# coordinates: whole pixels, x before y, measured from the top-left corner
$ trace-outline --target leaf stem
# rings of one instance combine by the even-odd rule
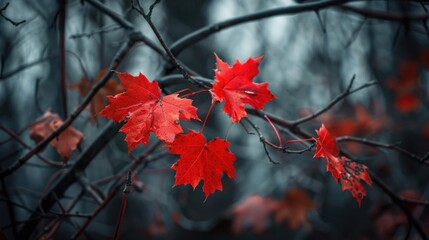
[[[212,102],[209,109],[207,113],[204,121],[200,131],[202,133],[203,131],[209,116],[211,112],[213,107],[216,103],[217,102],[212,101]]]

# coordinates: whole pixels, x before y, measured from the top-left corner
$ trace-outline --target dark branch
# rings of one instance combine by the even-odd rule
[[[429,158],[429,152],[427,153],[422,157],[420,157],[400,147],[396,144],[388,144],[362,138],[355,137],[351,136],[344,136],[336,138],[337,142],[356,142],[370,146],[376,147],[378,148],[382,148],[394,150],[412,159],[416,160],[420,163],[429,164],[428,160]]]
[[[18,169],[30,159],[34,155],[46,147],[50,142],[71,125],[74,120],[75,120],[91,101],[96,94],[107,82],[110,78],[112,74],[112,70],[116,69],[125,57],[127,52],[135,45],[135,41],[129,40],[120,48],[113,60],[105,76],[97,82],[87,95],[82,102],[70,115],[63,123],[59,128],[58,128],[51,134],[44,139],[35,147],[20,159],[7,169],[0,171],[0,178],[8,176]]]
[[[5,20],[9,22],[15,26],[17,26],[26,22],[26,20],[23,20],[18,22],[14,21],[3,14],[3,13],[7,8],[9,6],[9,2],[7,2],[4,7],[0,9],[0,16],[4,18]]]
[[[363,8],[352,6],[346,6],[344,5],[339,7],[339,9],[361,15],[365,17],[382,20],[393,21],[397,21],[401,22],[408,21],[420,21],[429,19],[429,14],[427,13],[417,14],[399,13],[389,12]]]
[[[204,27],[193,32],[183,37],[175,42],[171,45],[171,49],[172,53],[176,56],[180,54],[184,50],[190,46],[204,39],[213,34],[231,27],[241,24],[266,18],[282,15],[294,14],[309,11],[314,11],[333,6],[344,4],[347,1],[341,0],[330,0],[326,1],[320,1],[300,4],[295,6],[281,7],[279,8],[266,10],[243,16],[227,20],[214,24]]]
[[[330,109],[337,103],[349,95],[373,85],[377,84],[378,83],[374,81],[366,83],[362,85],[355,89],[351,90],[355,77],[355,75],[354,74],[346,90],[334,99],[326,106],[315,113],[297,120],[290,122],[293,126],[297,126],[303,123],[307,122],[316,118],[317,117]]]

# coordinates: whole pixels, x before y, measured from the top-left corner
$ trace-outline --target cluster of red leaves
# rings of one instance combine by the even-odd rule
[[[203,180],[203,189],[206,198],[217,190],[222,191],[221,177],[224,172],[229,178],[235,178],[234,162],[236,158],[228,149],[230,143],[225,140],[217,138],[207,142],[202,133],[190,130],[185,134],[180,124],[180,120],[200,120],[196,113],[197,108],[192,105],[192,100],[180,96],[176,93],[161,96],[161,90],[156,81],[150,81],[141,73],[137,76],[133,76],[127,73],[117,73],[120,80],[126,91],[114,96],[108,96],[109,104],[99,113],[117,122],[126,121],[120,131],[126,134],[126,140],[130,151],[140,143],[147,144],[152,131],[158,138],[166,143],[165,147],[170,153],[180,155],[179,159],[171,168],[176,171],[174,187],[181,184],[190,184],[194,189]],[[237,60],[235,64],[231,66],[224,62],[216,55],[215,83],[210,91],[213,103],[225,101],[224,112],[228,114],[233,123],[238,122],[247,115],[245,108],[245,103],[262,110],[264,105],[276,97],[268,89],[268,83],[254,83],[253,79],[259,72],[258,67],[262,57],[256,58],[249,58],[244,64]],[[314,157],[321,157],[327,160],[327,169],[342,186],[342,190],[350,190],[360,205],[362,198],[367,194],[360,181],[372,184],[366,166],[351,161],[343,157],[339,157],[339,151],[335,142],[330,136],[323,124],[321,128],[317,133],[319,138],[315,138],[317,149]],[[289,216],[289,212],[283,212],[283,217],[276,217],[280,219]]]
[[[253,232],[257,234],[262,234],[268,227],[270,218],[274,216],[274,221],[278,224],[285,221],[290,229],[297,229],[303,226],[308,229],[310,225],[307,219],[307,213],[315,208],[315,204],[304,190],[295,188],[286,191],[282,199],[278,200],[273,199],[273,198],[256,195],[249,196],[232,209],[233,220],[232,227],[232,231],[237,234],[241,233],[247,226],[251,227]]]
[[[202,133],[190,130],[185,134],[180,124],[180,120],[200,120],[197,114],[197,108],[192,105],[192,100],[179,96],[176,92],[162,97],[157,81],[150,81],[142,74],[135,76],[125,73],[117,73],[120,80],[126,91],[116,95],[107,97],[110,104],[103,109],[99,114],[111,119],[116,122],[126,121],[120,131],[125,133],[129,151],[133,150],[139,143],[148,144],[150,132],[154,133],[159,139],[167,143],[166,147],[171,153],[180,155],[179,159],[172,167],[176,172],[176,180],[174,186],[182,184],[190,184],[195,188],[200,182],[204,181],[203,189],[206,198],[216,190],[222,190],[221,176],[225,172],[228,177],[235,178],[235,169],[233,164],[236,156],[230,152],[228,148],[230,144],[225,140],[217,138],[207,142]],[[214,70],[216,74],[211,94],[214,102],[225,102],[224,110],[230,117],[232,122],[239,122],[241,118],[248,116],[243,105],[248,104],[261,110],[266,103],[274,99],[274,95],[268,90],[268,83],[257,84],[253,82],[253,78],[259,73],[258,66],[262,57],[256,58],[250,58],[243,64],[238,61],[231,67],[216,56],[218,69]]]
[[[361,183],[362,180],[371,186],[372,182],[366,166],[362,164],[354,162],[344,157],[339,157],[339,150],[335,140],[328,131],[326,127],[322,124],[321,128],[316,131],[318,138],[313,138],[316,144],[316,151],[313,157],[316,158],[324,158],[326,161],[326,170],[331,173],[335,180],[340,182],[343,191],[347,190],[351,191],[352,195],[357,201],[360,207],[363,197],[367,195],[365,189]]]
[[[55,114],[48,110],[47,112],[33,123],[30,128],[30,138],[38,143],[51,134],[60,126],[64,123],[59,116]],[[53,139],[50,143],[57,151],[63,159],[65,161],[67,161],[71,154],[73,150],[75,150],[77,146],[83,138],[83,134],[79,131],[72,127],[69,127],[63,131],[57,138]]]

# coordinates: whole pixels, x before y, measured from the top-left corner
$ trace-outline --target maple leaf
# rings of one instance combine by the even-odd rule
[[[207,143],[202,133],[199,133],[189,130],[188,134],[178,134],[173,142],[166,145],[165,147],[173,154],[180,154],[180,159],[170,167],[176,171],[174,187],[181,184],[190,184],[195,189],[199,182],[204,180],[203,189],[206,199],[211,194],[217,190],[222,191],[222,187],[221,176],[224,171],[229,178],[235,178],[235,173],[234,162],[236,158],[234,154],[230,152],[228,148],[230,143],[223,139],[215,138]]]
[[[344,157],[341,158],[341,163],[344,167],[345,171],[342,175],[340,179],[340,183],[343,191],[348,189],[352,194],[352,195],[357,201],[360,207],[362,199],[366,196],[366,192],[363,186],[360,181],[365,181],[368,185],[372,185],[372,182],[368,172],[366,166],[362,164],[354,162]]]
[[[307,212],[315,208],[315,204],[305,191],[301,189],[295,188],[289,190],[285,193],[283,198],[277,205],[274,211],[275,213],[275,219],[277,223],[287,220],[288,226],[292,229],[296,229],[303,225],[309,228],[310,226],[307,220]]]
[[[119,130],[125,133],[129,151],[136,147],[140,143],[147,144],[149,140],[150,132],[152,132],[161,140],[167,142],[172,142],[177,134],[184,132],[178,120],[184,120],[199,119],[196,113],[197,108],[192,105],[192,100],[184,98],[178,97],[178,94],[171,94],[161,97],[161,90],[156,81],[150,82],[141,72],[137,77],[127,73],[116,72],[122,84],[127,90],[125,92],[112,96],[107,97],[110,103],[99,114],[109,118],[116,122],[126,121],[126,124]]]
[[[59,116],[55,114],[48,110],[43,116],[38,119],[31,125],[30,130],[30,138],[38,143],[51,134],[59,127],[64,123]],[[57,151],[60,155],[65,161],[69,158],[73,150],[75,150],[77,146],[83,138],[83,133],[70,126],[63,131],[59,136],[53,139],[50,143]]]
[[[265,197],[257,195],[248,196],[248,197],[238,204],[232,209],[233,220],[232,227],[232,231],[237,234],[242,232],[246,225],[250,225],[253,231],[257,234],[261,234],[267,229],[268,221],[271,215],[276,209],[279,205],[277,201],[268,197]]]
[[[125,91],[124,87],[116,82],[115,79],[109,79],[105,85],[98,91],[91,101],[89,106],[90,112],[90,120],[93,124],[98,116],[97,114],[106,106],[105,98],[109,95],[114,95],[119,93]],[[81,78],[78,82],[70,83],[68,86],[68,88],[79,91],[80,98],[86,96],[92,88],[105,74],[108,69],[104,68],[97,74],[94,81],[91,81],[86,75]]]
[[[346,111],[334,113],[327,112],[316,118],[319,122],[323,122],[326,127],[332,135],[338,136],[347,135],[352,136],[357,135],[364,136],[373,135],[379,132],[388,125],[390,124],[388,118],[384,112],[375,115],[369,112],[366,107],[361,104],[357,104],[352,106],[348,106]],[[376,149],[351,141],[349,142],[343,142],[342,144],[350,153],[357,154],[364,152],[372,154]],[[306,110],[305,115],[313,114],[313,112]]]
[[[342,167],[341,163],[337,157],[335,157],[339,155],[339,151],[336,143],[334,137],[333,139],[323,123],[319,130],[315,130],[317,134],[319,139],[313,138],[316,144],[316,151],[313,158],[324,158],[327,163],[327,171],[331,172],[336,182],[344,172],[344,168]]]
[[[248,104],[258,109],[263,109],[265,104],[275,98],[268,88],[268,82],[260,83],[254,83],[253,78],[259,73],[258,66],[263,57],[253,58],[249,58],[245,63],[241,63],[238,59],[231,68],[227,63],[223,62],[215,53],[217,68],[215,71],[215,82],[211,91],[212,96],[214,100],[221,102],[225,101],[224,108],[224,112],[228,114],[233,122],[239,122],[241,118],[246,117],[245,104]]]
[[[363,181],[370,185],[372,184],[369,174],[365,165],[354,162],[344,157],[338,158],[339,151],[334,138],[330,134],[323,123],[321,128],[316,131],[318,138],[313,138],[316,143],[316,152],[313,158],[321,157],[325,159],[327,164],[327,171],[329,171],[337,182],[339,181],[342,187],[342,190],[349,190],[360,206],[362,200],[366,195],[366,191],[360,181]]]

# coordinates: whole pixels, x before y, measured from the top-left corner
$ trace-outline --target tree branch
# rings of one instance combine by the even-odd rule
[[[119,50],[111,63],[106,75],[97,82],[89,92],[82,102],[63,123],[60,127],[59,127],[51,134],[44,139],[24,156],[7,169],[0,171],[0,179],[8,176],[18,169],[30,159],[34,155],[43,149],[56,137],[71,125],[74,120],[75,120],[91,101],[96,94],[107,82],[110,78],[112,74],[112,70],[116,69],[125,57],[127,52],[135,45],[135,41],[130,38]]]
[[[355,75],[354,74],[346,90],[335,98],[326,106],[315,113],[305,117],[290,122],[293,126],[297,126],[303,123],[307,122],[316,118],[317,117],[330,109],[337,103],[349,95],[350,95],[358,91],[377,84],[377,82],[375,81],[369,82],[362,85],[355,89],[351,90],[355,77]]]
[[[204,39],[213,34],[231,27],[241,24],[266,18],[282,15],[294,14],[309,11],[313,11],[338,5],[342,5],[348,1],[342,0],[328,0],[326,1],[319,1],[307,3],[303,3],[298,5],[266,10],[223,21],[218,23],[207,26],[199,29],[181,38],[175,42],[171,46],[171,51],[173,55],[177,56],[184,50],[190,46]]]
[[[362,138],[350,136],[343,136],[341,137],[337,137],[336,140],[338,142],[356,142],[370,146],[382,148],[391,149],[396,151],[410,158],[418,161],[419,163],[424,164],[429,164],[428,160],[429,158],[429,152],[427,153],[422,157],[420,157],[400,147],[396,144],[388,144]]]

